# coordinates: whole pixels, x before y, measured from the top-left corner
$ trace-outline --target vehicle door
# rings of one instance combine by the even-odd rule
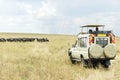
[[[80,38],[79,39],[79,43],[80,51],[80,55],[79,56],[81,55],[85,58],[83,59],[88,59],[88,52],[89,40],[88,42],[89,38],[87,37],[82,37]]]

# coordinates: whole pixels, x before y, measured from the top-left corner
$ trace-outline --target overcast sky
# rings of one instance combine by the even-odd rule
[[[61,34],[76,34],[81,31],[79,26],[87,24],[101,24],[106,25],[106,29],[112,29],[113,31],[116,35],[120,35],[120,0],[0,0],[0,32],[19,32],[34,33]]]

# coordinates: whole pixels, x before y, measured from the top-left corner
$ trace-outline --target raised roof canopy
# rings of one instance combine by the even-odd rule
[[[80,26],[83,27],[104,27],[104,25],[86,25],[84,26]]]

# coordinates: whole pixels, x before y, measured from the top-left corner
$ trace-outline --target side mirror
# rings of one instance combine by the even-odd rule
[[[73,45],[72,43],[72,47],[75,47],[74,43]]]

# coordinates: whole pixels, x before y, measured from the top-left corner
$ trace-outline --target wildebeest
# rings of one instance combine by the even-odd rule
[[[32,42],[36,39],[34,38],[7,38],[6,40],[9,42]]]
[[[0,38],[0,42],[4,42],[8,41],[9,42],[34,42],[36,40],[38,42],[48,42],[50,41],[46,38]]]
[[[50,42],[49,41],[46,37],[45,40],[46,42]]]
[[[0,42],[6,42],[6,39],[4,38],[0,38]]]
[[[48,42],[50,41],[46,38],[36,38],[37,42]]]
[[[9,42],[15,42],[15,38],[7,38],[6,40]]]
[[[22,38],[21,40],[24,42],[31,42],[35,41],[35,38]]]

